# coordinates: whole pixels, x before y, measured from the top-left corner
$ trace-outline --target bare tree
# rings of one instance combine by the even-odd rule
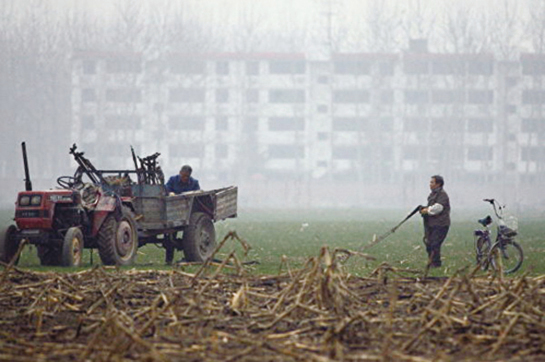
[[[520,15],[520,3],[516,0],[503,0],[498,2],[498,6],[493,8],[491,16],[487,20],[487,27],[490,41],[489,45],[491,51],[495,53],[500,59],[513,60],[518,56],[523,39],[523,35],[520,29],[522,29]]]
[[[534,52],[541,54],[545,53],[545,0],[528,0],[528,6],[530,10],[530,18],[525,29],[526,37],[531,39],[532,49],[533,47]]]
[[[391,1],[386,0],[377,2],[373,1],[368,2],[367,11],[365,34],[364,38],[366,43],[366,47],[369,51],[386,53],[397,51],[400,47],[398,34],[402,25],[401,19],[397,9]]]
[[[405,44],[411,39],[427,39],[429,44],[434,44],[434,40],[436,39],[436,18],[437,14],[435,10],[422,0],[408,0],[404,8],[399,12],[402,19],[401,30],[401,35]]]
[[[440,51],[454,53],[479,53],[486,49],[489,40],[487,36],[487,24],[483,14],[477,12],[473,6],[464,7],[458,4],[449,4],[444,13],[445,20],[441,29],[441,38],[445,41],[437,43]]]

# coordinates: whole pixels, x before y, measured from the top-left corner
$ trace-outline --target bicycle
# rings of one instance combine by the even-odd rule
[[[516,272],[521,266],[524,259],[521,245],[514,240],[517,233],[517,226],[513,224],[508,226],[505,221],[503,215],[503,210],[506,206],[501,206],[497,200],[493,199],[484,199],[483,201],[490,203],[497,218],[497,230],[495,242],[492,245],[490,225],[493,223],[492,217],[489,215],[482,219],[478,219],[478,223],[482,225],[483,229],[474,230],[476,257],[477,265],[480,265],[482,270],[487,270],[490,265],[495,270],[501,269],[507,274]]]

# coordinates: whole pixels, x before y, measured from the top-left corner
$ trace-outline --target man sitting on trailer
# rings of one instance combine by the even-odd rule
[[[190,191],[200,190],[199,181],[191,177],[192,169],[189,165],[184,165],[180,170],[179,175],[171,176],[165,186],[167,192],[169,196],[175,195]]]

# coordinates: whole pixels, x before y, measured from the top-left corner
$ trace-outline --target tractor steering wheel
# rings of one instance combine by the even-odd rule
[[[70,189],[77,183],[75,178],[71,176],[62,176],[57,178],[57,184],[63,188],[66,189]]]
[[[74,174],[74,176],[62,176],[57,179],[57,181],[58,185],[65,189],[71,189],[78,185],[82,184],[82,179],[83,171],[80,166],[78,168]]]

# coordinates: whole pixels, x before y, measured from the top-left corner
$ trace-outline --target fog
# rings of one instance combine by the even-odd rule
[[[75,142],[98,169],[132,169],[131,144],[141,157],[161,152],[160,163],[167,176],[176,174],[182,164],[191,164],[202,187],[208,189],[238,184],[240,208],[293,208],[316,207],[405,208],[426,202],[430,175],[442,174],[454,208],[482,208],[482,198],[496,198],[518,210],[544,210],[545,200],[545,0],[430,1],[406,0],[220,0],[162,1],[0,0],[0,206],[13,206],[17,192],[25,189],[21,143],[26,142],[33,189],[55,188],[57,176],[72,175],[77,168],[68,151]]]

